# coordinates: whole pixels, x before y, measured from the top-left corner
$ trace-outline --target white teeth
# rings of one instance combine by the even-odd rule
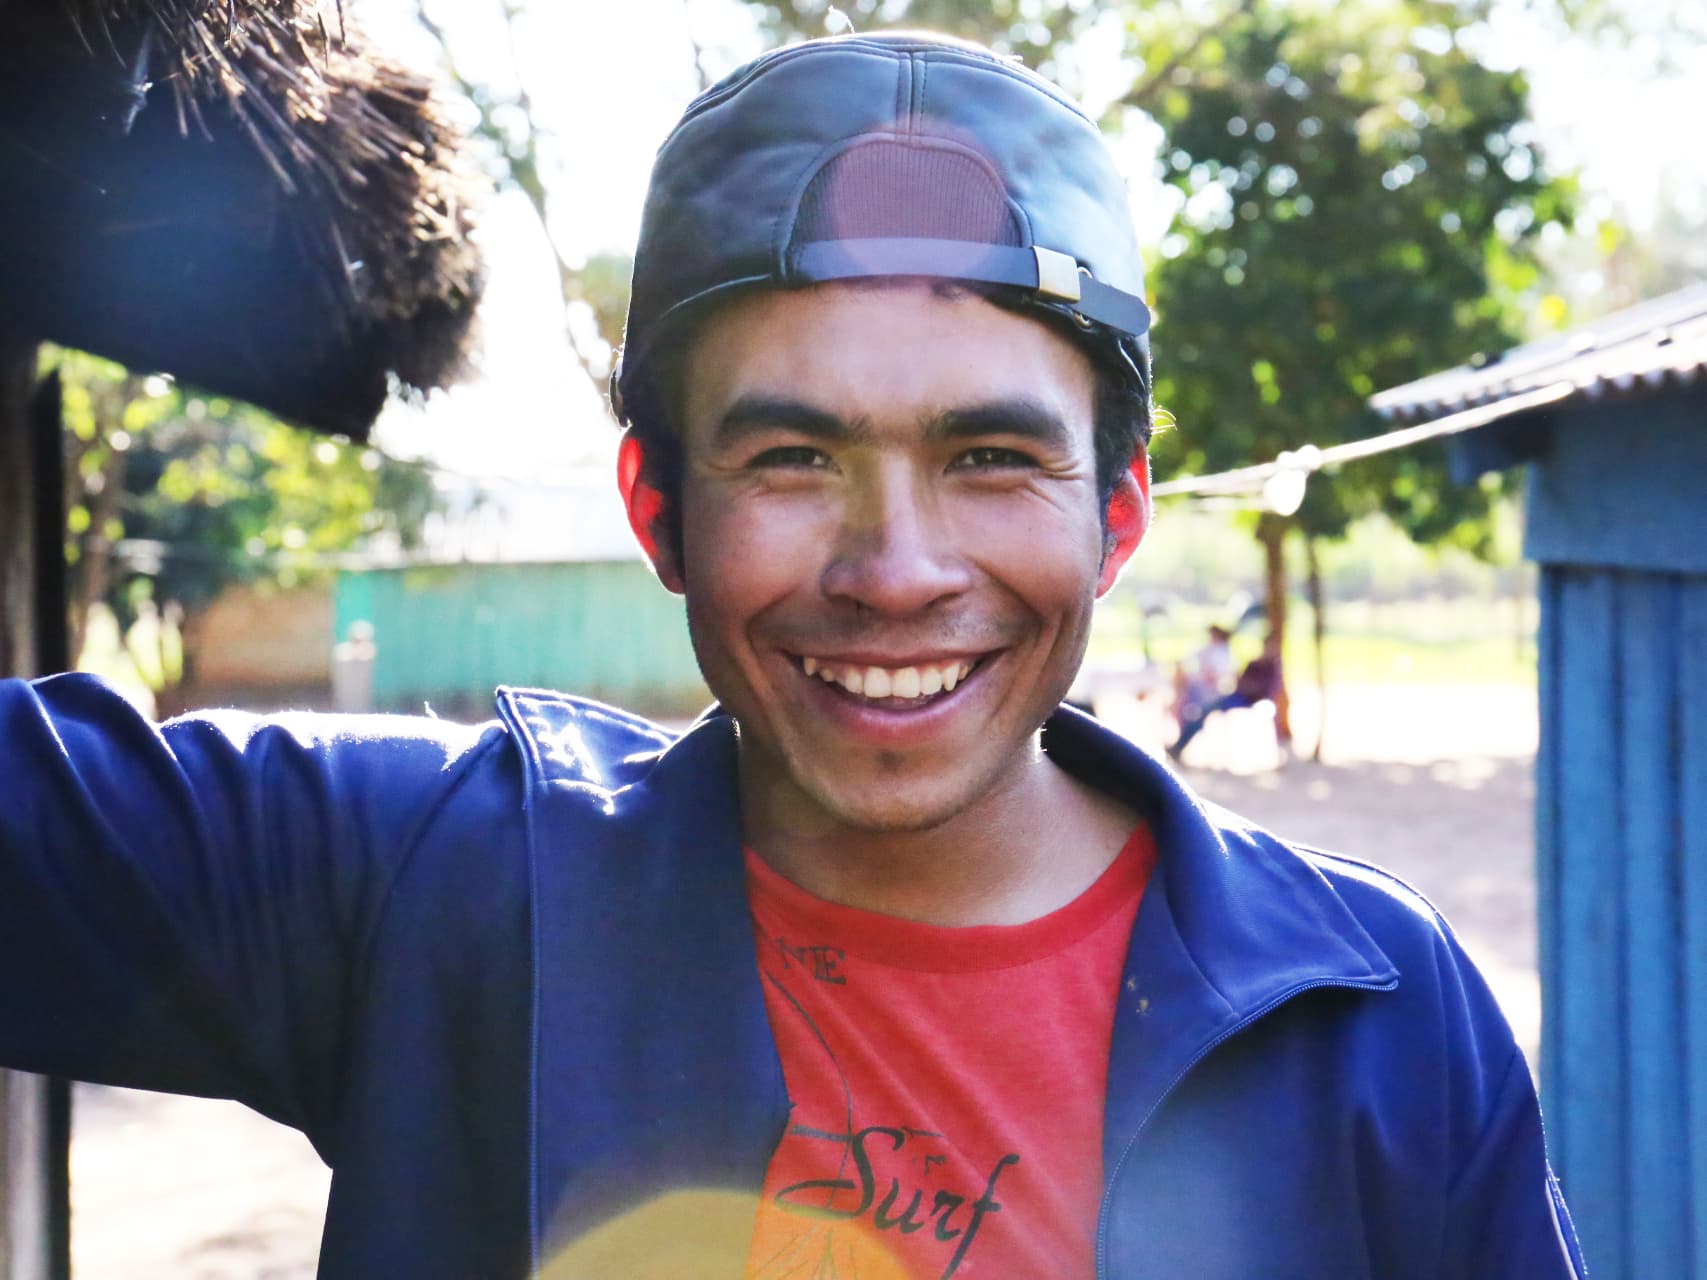
[[[935,665],[917,665],[891,669],[873,666],[839,668],[829,661],[803,656],[800,662],[805,673],[865,698],[913,700],[953,691],[971,672],[974,663],[956,661]]]

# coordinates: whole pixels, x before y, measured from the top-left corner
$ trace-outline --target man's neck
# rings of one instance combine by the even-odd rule
[[[920,830],[876,831],[792,820],[785,810],[751,804],[749,787],[742,785],[746,842],[778,872],[806,890],[828,901],[930,923],[953,926],[1018,924],[1035,919],[1067,904],[1092,884],[1114,860],[1138,821],[1137,812],[1072,776],[1038,751],[980,800],[939,825]]]

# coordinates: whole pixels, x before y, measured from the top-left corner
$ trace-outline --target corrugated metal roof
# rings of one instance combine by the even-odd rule
[[[1707,282],[1702,282],[1615,313],[1564,335],[1516,348],[1489,362],[1450,369],[1374,395],[1369,404],[1385,416],[1402,419],[1425,417],[1497,402],[1559,383],[1570,383],[1575,389],[1569,398],[1591,398],[1678,383],[1707,382]]]

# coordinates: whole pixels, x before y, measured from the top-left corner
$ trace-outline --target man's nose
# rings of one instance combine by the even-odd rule
[[[971,588],[974,571],[953,534],[952,523],[926,484],[906,467],[878,468],[854,488],[823,582],[827,595],[854,602],[878,613],[895,616],[915,614]]]

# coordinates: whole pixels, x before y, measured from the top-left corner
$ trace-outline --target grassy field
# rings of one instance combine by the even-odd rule
[[[1329,606],[1323,659],[1331,683],[1531,683],[1536,678],[1536,608],[1532,597],[1497,600],[1471,598],[1339,603]],[[1121,662],[1135,659],[1147,650],[1153,660],[1168,667],[1202,645],[1210,623],[1235,621],[1224,608],[1178,603],[1151,609],[1143,617],[1137,599],[1125,594],[1100,606],[1089,653],[1093,661]],[[1291,681],[1314,681],[1313,621],[1307,604],[1295,603],[1290,612],[1286,650]],[[1248,621],[1234,637],[1235,658],[1242,664],[1260,647],[1261,619]]]
[[[1491,560],[1482,560],[1452,546],[1419,546],[1381,516],[1354,524],[1345,538],[1320,545],[1320,569],[1328,601],[1325,660],[1331,683],[1532,683],[1535,677],[1535,569],[1520,559],[1520,512],[1509,502],[1499,507],[1492,523]],[[1208,504],[1177,503],[1159,508],[1154,525],[1112,596],[1101,605],[1091,647],[1092,660],[1125,666],[1147,651],[1153,660],[1168,667],[1203,644],[1209,623],[1233,624],[1262,590],[1263,562],[1247,513],[1218,510]],[[1292,684],[1314,683],[1313,618],[1302,596],[1304,545],[1295,536],[1287,545],[1292,596],[1288,620],[1287,661]],[[1236,660],[1245,662],[1260,648],[1261,618],[1245,622],[1233,642]]]
[[[1509,503],[1497,513],[1494,562],[1483,561],[1451,547],[1420,547],[1379,516],[1357,523],[1346,538],[1321,545],[1321,571],[1328,600],[1324,663],[1330,683],[1532,683],[1536,677],[1534,567],[1522,563],[1517,546],[1521,517]],[[1091,660],[1127,665],[1144,653],[1167,668],[1202,645],[1209,624],[1233,625],[1262,588],[1262,554],[1247,525],[1237,514],[1179,503],[1159,511],[1155,525],[1115,591],[1100,607],[1091,645]],[[1294,685],[1315,681],[1312,612],[1302,598],[1302,545],[1294,538],[1288,546],[1292,590],[1286,650],[1289,677]],[[1235,657],[1240,664],[1256,654],[1263,625],[1260,617],[1245,622],[1234,638]]]

